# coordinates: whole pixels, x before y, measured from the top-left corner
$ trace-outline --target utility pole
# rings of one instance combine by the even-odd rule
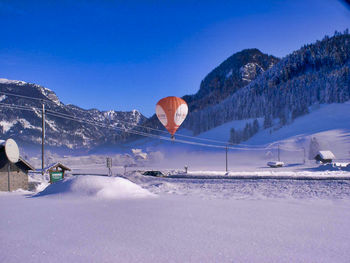
[[[106,160],[106,165],[108,169],[108,176],[112,176],[112,169],[111,171],[112,165],[112,159],[111,157],[107,157]]]
[[[228,173],[228,147],[226,144],[226,173]]]
[[[303,149],[304,155],[303,164],[307,163],[306,162],[306,151],[304,146]]]
[[[10,192],[11,191],[10,182],[10,172],[11,168],[10,165],[11,165],[9,161],[8,164],[8,168],[7,166],[8,170],[8,191]]]
[[[280,161],[280,145],[278,143],[278,161]]]
[[[43,101],[42,102],[42,175],[44,175],[44,148],[45,132],[45,105]]]

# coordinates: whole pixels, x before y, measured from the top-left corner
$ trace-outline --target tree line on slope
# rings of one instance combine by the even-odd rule
[[[211,106],[190,115],[188,119],[184,124],[186,128],[190,129],[196,134],[209,130],[222,124],[234,120],[264,117],[264,128],[268,128],[272,126],[272,120],[278,118],[280,123],[280,127],[289,123],[298,117],[307,113],[311,105],[319,103],[342,103],[350,99],[350,36],[347,29],[343,34],[336,32],[333,37],[326,36],[322,41],[318,41],[313,44],[307,45],[289,55],[245,87],[239,90],[219,104]]]

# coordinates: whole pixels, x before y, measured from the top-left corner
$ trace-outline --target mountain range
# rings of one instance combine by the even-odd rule
[[[281,59],[261,52],[257,49],[246,49],[232,55],[206,76],[200,84],[200,88],[196,94],[183,96],[189,107],[189,114],[182,126],[194,135],[198,135],[219,126],[236,120],[255,119],[263,119],[263,125],[257,126],[258,122],[254,123],[254,130],[267,129],[273,125],[280,128],[293,122],[296,118],[309,113],[309,108],[316,104],[342,103],[350,99],[350,35],[346,30],[343,34],[337,32],[331,37],[326,36],[320,41],[305,46]],[[35,145],[41,143],[41,114],[39,110],[42,104],[40,100],[44,99],[47,111],[46,122],[46,144],[51,147],[62,147],[68,149],[80,149],[89,150],[106,145],[122,145],[140,139],[139,135],[133,133],[155,131],[151,129],[164,129],[155,115],[147,119],[139,112],[135,110],[130,112],[110,111],[100,111],[96,109],[85,110],[73,105],[66,105],[61,102],[54,92],[39,85],[4,79],[0,79],[0,104],[23,105],[34,110],[21,110],[14,108],[2,107],[0,115],[0,133],[2,138],[12,137],[26,145]],[[236,141],[237,131],[230,129],[227,133],[234,132],[235,138],[233,142],[245,140],[254,135],[253,131]],[[83,121],[77,122],[62,118],[62,116],[72,116]],[[98,127],[82,120],[90,120],[99,123],[103,126]],[[23,97],[16,97],[5,94],[17,94]],[[24,96],[34,97],[38,100],[28,99]],[[61,117],[52,115],[55,112],[59,113]],[[142,128],[136,125],[141,125],[148,128]]]
[[[86,151],[101,145],[111,143],[115,143],[123,138],[125,131],[130,129],[136,125],[142,124],[147,118],[136,110],[125,112],[111,110],[109,111],[100,111],[96,109],[92,109],[86,110],[71,104],[66,105],[61,102],[54,92],[42,86],[21,81],[17,81],[4,79],[0,79],[0,104],[1,108],[0,115],[0,133],[2,138],[13,138],[22,145],[27,146],[41,144],[42,117],[41,112],[42,105],[44,102],[46,111],[45,122],[45,144],[49,147]],[[89,122],[99,122],[99,126],[89,124]],[[26,110],[18,109],[25,106]],[[11,109],[6,105],[13,105]],[[80,121],[71,121],[72,118]]]

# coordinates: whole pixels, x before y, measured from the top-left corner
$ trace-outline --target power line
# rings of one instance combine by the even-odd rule
[[[137,131],[131,130],[127,130],[117,127],[111,127],[111,125],[104,124],[98,123],[97,122],[71,116],[63,115],[59,113],[55,113],[49,112],[46,114],[49,115],[61,118],[80,122],[88,124],[111,129],[115,129],[123,131],[127,133],[129,133],[142,136],[147,137],[155,138],[170,141],[172,141],[171,138],[166,137],[148,133]],[[223,146],[207,144],[178,139],[174,141],[176,142],[180,142],[181,143],[195,145],[208,147],[217,148],[224,148],[227,146]],[[16,106],[0,103],[0,106],[7,107],[14,109],[23,110],[32,110],[30,111],[40,110],[37,108],[26,108],[23,106]],[[227,148],[232,149],[237,149],[239,148],[229,147]]]
[[[57,112],[50,110],[46,110],[48,115],[74,121],[91,125],[105,128],[115,130],[119,130],[128,133],[142,136],[146,137],[155,138],[168,141],[174,141],[170,138],[150,133],[143,132],[141,131],[129,130],[122,128],[113,126],[109,124],[98,123],[98,122],[85,119],[70,115]],[[231,146],[215,145],[196,142],[179,139],[176,139],[175,142],[187,144],[207,147],[216,148],[236,150],[243,150],[247,151],[252,150],[270,150],[275,148],[270,147],[262,148],[244,148]],[[39,111],[39,108],[23,106],[19,105],[15,105],[0,103],[0,106],[20,110],[34,111]],[[296,150],[290,150],[293,151],[298,151]],[[280,149],[287,150],[283,148]]]
[[[222,144],[225,145],[232,145],[232,144],[226,141],[217,140],[192,136],[180,134],[181,133],[177,133],[175,137],[180,137],[192,139],[194,140],[205,141]],[[51,103],[57,105],[57,103],[47,99],[41,99],[34,97],[27,96],[16,94],[4,92],[0,91],[0,93],[10,96],[20,97],[22,98],[31,99],[39,101],[43,101]],[[159,132],[166,134],[169,134],[166,131],[154,128],[141,125],[121,120],[117,121],[120,122],[131,125],[131,126],[143,128],[147,130],[151,130]],[[237,144],[235,147],[239,149],[244,149],[239,146],[248,147],[254,149],[260,148],[264,149],[268,148],[272,148],[271,145],[276,144],[277,143],[273,143],[271,144],[267,144],[258,146],[254,146],[245,144]],[[85,114],[90,114],[92,113],[87,110],[80,109],[76,106],[75,110],[81,112]],[[71,115],[70,115],[62,113],[59,114],[65,115],[71,117]],[[45,111],[49,111],[51,110],[47,110]],[[54,112],[56,111],[52,111],[50,112]]]
[[[226,145],[230,143],[228,143],[223,141],[214,140],[205,138],[200,138],[192,136],[188,136],[179,134],[177,134],[176,137],[183,137],[190,138],[196,140],[200,140],[214,142],[224,144]],[[132,125],[145,128],[148,129],[162,132],[166,134],[168,134],[168,132],[152,128],[145,126],[143,126],[131,123],[129,122],[121,121],[119,122],[123,122]],[[62,113],[58,113],[65,116],[71,117],[73,116],[66,114]],[[51,110],[47,110],[45,111],[50,112],[57,113],[57,112]]]
[[[78,121],[83,123],[87,123],[93,125],[98,125],[98,126],[107,128],[111,129],[115,129],[123,131],[129,133],[143,136],[156,138],[165,140],[172,141],[170,138],[154,134],[139,131],[131,130],[127,130],[119,127],[115,127],[111,125],[98,123],[94,121],[87,120],[82,118],[79,118],[75,116],[71,116],[67,114],[63,114],[55,112],[50,110],[47,115],[52,115],[57,117],[66,118],[66,119]],[[175,141],[189,144],[203,146],[217,148],[224,148],[244,150],[253,150],[251,149],[260,150],[264,150],[266,149],[260,148],[251,148],[249,149],[237,147],[207,144],[195,142],[185,141],[187,140],[176,139]]]
[[[74,116],[69,117],[67,116],[62,115],[59,113],[52,113],[48,112],[47,115],[51,115],[57,117],[75,121],[88,124],[111,129],[117,129],[122,130],[122,131],[131,133],[131,132],[121,128],[115,127],[109,127],[108,125],[95,122],[84,119],[78,119]],[[12,109],[20,110],[35,111],[40,109],[35,107],[31,108],[22,106],[18,106],[1,103],[0,102],[0,106]],[[170,138],[162,137],[161,137],[157,135],[149,134],[138,132],[133,132],[134,134],[146,136],[147,135],[150,137],[154,137],[171,140]]]
[[[26,107],[26,108],[23,106],[15,105],[0,103],[0,106],[9,108],[14,109],[20,110],[35,111],[35,109],[39,110],[39,109],[34,107],[32,108]]]
[[[44,101],[52,103],[54,103],[54,102],[45,98],[39,98],[27,96],[17,94],[9,93],[1,91],[0,92],[0,93],[8,96],[13,96],[27,99],[31,99],[39,101]]]
[[[114,129],[119,130],[124,132],[147,137],[156,138],[165,140],[172,141],[171,139],[167,137],[161,136],[154,134],[146,133],[138,131],[128,130],[119,127],[115,127],[111,126],[112,125],[98,123],[94,121],[90,121],[85,119],[73,117],[68,117],[60,114],[52,113],[47,113],[47,115],[49,115],[65,119],[79,122],[97,126],[114,130]]]
[[[137,131],[131,130],[127,130],[117,127],[111,127],[111,125],[104,124],[100,124],[95,122],[79,118],[63,116],[59,114],[49,113],[46,114],[50,115],[80,122],[107,128],[111,129],[115,129],[124,131],[124,132],[142,136],[155,138],[169,141],[173,141],[172,139],[167,137],[161,136],[154,134]],[[196,145],[201,146],[224,149],[226,146],[208,144],[202,143],[194,142],[178,139],[177,139],[173,142],[178,142],[186,144]],[[253,149],[249,149],[234,147],[229,147],[229,146],[226,148],[230,149],[237,150],[251,150]],[[256,148],[256,150],[265,150],[260,148]]]
[[[181,137],[188,138],[201,141],[205,141],[223,144],[225,145],[229,144],[228,142],[224,141],[217,140],[192,136],[180,134],[181,133],[177,133],[176,137]],[[39,101],[43,101],[51,103],[57,105],[56,103],[50,100],[46,99],[41,99],[33,97],[9,93],[0,91],[0,93],[10,96],[20,97],[22,98],[31,99]],[[169,134],[166,131],[154,128],[141,125],[121,120],[117,121],[120,122],[131,125],[131,126],[138,127],[159,132],[166,134]],[[92,114],[88,111],[90,110],[85,110],[77,108],[73,110],[79,111],[85,114]],[[250,145],[246,145],[247,147],[251,147]],[[243,147],[243,144],[239,144],[242,145]]]
[[[228,142],[216,140],[212,139],[202,138],[186,135],[181,134],[177,133],[176,136],[177,137],[181,137],[193,139],[197,140],[206,141],[223,144],[226,145],[227,143]],[[121,120],[118,120],[118,122],[131,125],[131,126],[136,127],[143,128],[147,130],[151,130],[159,132],[164,134],[168,134],[168,132],[166,131],[150,127],[137,124]],[[85,113],[88,113],[83,110],[79,109],[74,109],[81,112]]]

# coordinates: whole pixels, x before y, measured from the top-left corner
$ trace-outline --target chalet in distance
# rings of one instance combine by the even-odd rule
[[[314,159],[319,162],[324,163],[332,163],[332,162],[335,158],[334,154],[330,151],[319,151],[317,155],[316,155]]]

